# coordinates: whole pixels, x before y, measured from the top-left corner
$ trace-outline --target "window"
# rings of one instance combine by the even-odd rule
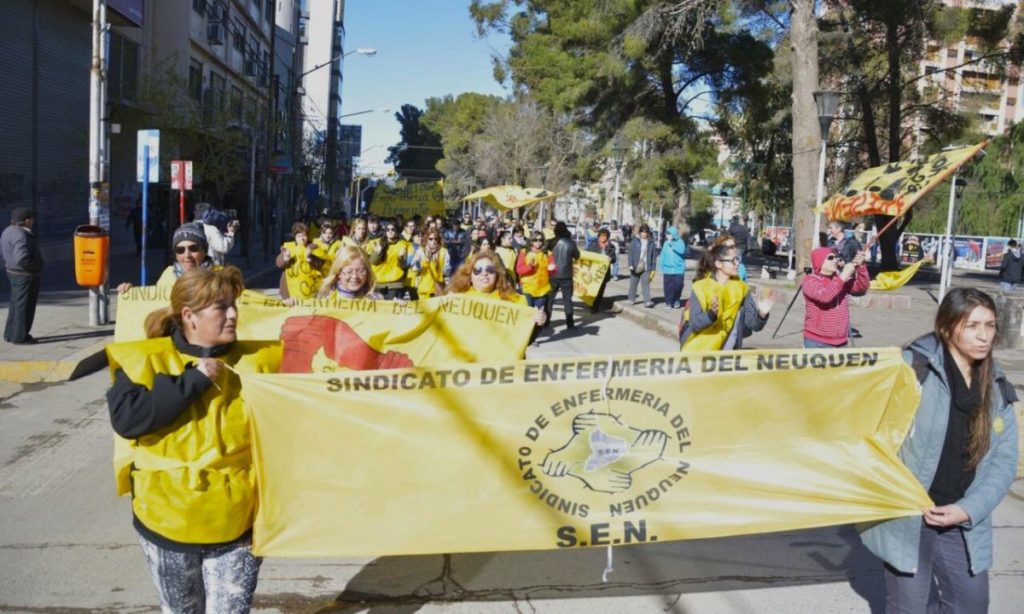
[[[1015,98],[1010,98],[1008,97],[1006,101],[1007,106],[1008,108],[1012,108],[1016,107],[1017,103],[1017,99]]]
[[[275,20],[274,19],[275,6],[277,3],[273,0],[266,0],[266,4],[265,19],[268,23],[273,24]]]
[[[192,0],[192,7],[194,11],[200,15],[205,15],[206,9],[206,0]]]
[[[223,76],[213,72],[210,73],[210,83],[212,111],[216,113],[224,110],[226,105],[226,81]]]
[[[243,23],[239,19],[234,19],[232,26],[232,45],[234,50],[244,54],[245,49],[246,29]]]
[[[201,103],[202,101],[203,73],[203,68],[202,63],[192,59],[189,69],[189,90],[190,94],[194,100]]]
[[[138,66],[139,48],[138,44],[131,40],[119,35],[115,32],[111,32],[110,45],[110,54],[108,72],[108,94],[115,99],[134,100],[137,94],[138,80]]]
[[[231,116],[238,120],[242,120],[243,112],[244,98],[241,89],[232,85],[231,90],[229,105],[230,103],[230,112]]]
[[[949,48],[947,52],[947,57],[950,58],[955,58],[958,56],[958,52],[957,48]]]

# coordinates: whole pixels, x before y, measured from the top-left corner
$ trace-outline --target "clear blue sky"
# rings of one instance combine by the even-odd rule
[[[469,0],[346,0],[345,5],[345,52],[361,47],[370,47],[379,50],[374,57],[366,57],[354,54],[346,58],[344,66],[342,100],[343,114],[388,107],[392,112],[365,114],[343,119],[342,123],[363,125],[361,170],[383,173],[387,147],[399,142],[399,125],[394,115],[403,104],[412,104],[423,109],[427,98],[471,91],[502,96],[508,93],[494,80],[490,57],[494,49],[505,54],[509,44],[507,37],[492,34],[486,39],[478,39],[468,10]]]

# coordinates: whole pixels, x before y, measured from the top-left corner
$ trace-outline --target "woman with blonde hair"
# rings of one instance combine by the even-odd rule
[[[164,612],[249,612],[261,562],[250,549],[256,499],[248,417],[241,401],[239,372],[277,372],[282,355],[279,342],[239,342],[236,337],[238,314],[235,302],[243,289],[242,273],[232,265],[221,269],[197,268],[184,272],[171,289],[170,306],[151,313],[145,323],[148,340],[110,345],[107,349],[114,382],[107,395],[112,428],[121,437],[115,446],[115,468],[119,494],[131,494],[134,525]]]
[[[355,218],[352,223],[349,234],[342,238],[342,246],[354,246],[366,250],[366,246],[369,240],[369,232],[366,220],[363,218]]]
[[[383,298],[380,294],[375,291],[376,281],[373,272],[366,255],[361,249],[355,246],[349,245],[340,249],[336,256],[333,264],[318,294],[320,298],[335,298],[358,299],[363,298],[373,300]]]

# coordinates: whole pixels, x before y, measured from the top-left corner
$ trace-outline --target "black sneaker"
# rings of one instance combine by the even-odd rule
[[[862,335],[858,329],[854,328],[851,327],[850,332],[850,337],[853,338],[857,339],[862,338]]]
[[[29,345],[38,343],[38,340],[30,335],[27,335],[25,339],[21,341],[14,341],[11,343],[18,345]]]

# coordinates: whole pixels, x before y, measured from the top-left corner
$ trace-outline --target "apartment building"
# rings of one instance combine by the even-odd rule
[[[989,135],[999,135],[1024,117],[1024,102],[1020,83],[1021,73],[1019,65],[1011,67],[1006,78],[999,76],[991,65],[983,61],[971,62],[981,54],[977,40],[968,36],[948,46],[936,41],[928,43],[925,54],[920,63],[920,74],[928,76],[919,82],[919,87],[923,93],[930,89],[945,92],[947,100],[956,108],[973,114],[977,119],[979,129]],[[947,6],[978,10],[995,10],[1008,5],[1016,5],[1013,21],[1013,30],[1019,30],[1024,24],[1024,3],[1016,0],[943,0]]]
[[[319,177],[310,178],[318,184],[322,207],[339,206],[344,195],[346,180],[344,173],[345,166],[341,161],[341,142],[342,92],[345,31],[344,22],[345,0],[319,0],[308,3],[301,30],[305,41],[304,60],[305,73],[301,79],[302,97],[302,112],[304,117],[307,140],[322,148],[323,154],[323,167],[318,170]]]

